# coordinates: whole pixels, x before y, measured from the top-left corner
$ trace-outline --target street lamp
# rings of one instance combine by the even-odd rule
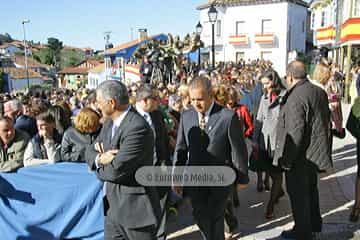
[[[199,36],[200,38],[202,31],[203,27],[202,26],[200,22],[200,20],[196,26],[196,32]],[[198,54],[198,67],[200,70],[201,58],[200,51],[200,47],[199,45]]]
[[[24,49],[25,65],[27,80],[27,87],[29,92],[30,87],[29,78],[28,66],[27,61],[27,49],[26,38],[25,23],[29,23],[31,21],[27,19],[24,19],[22,22],[23,27],[24,43]]]
[[[212,25],[212,67],[215,68],[215,38],[214,34],[215,30],[215,24],[217,20],[217,15],[218,13],[214,5],[211,5],[210,10],[209,8],[208,14],[209,20]]]
[[[106,31],[108,32],[104,32],[105,47],[104,48],[104,56],[105,72],[105,81],[108,80],[108,67],[106,54],[106,50],[110,48],[112,48],[112,46],[110,42],[109,42],[111,31]]]

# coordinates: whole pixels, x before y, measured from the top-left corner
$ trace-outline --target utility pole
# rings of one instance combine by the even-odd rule
[[[24,44],[24,51],[25,65],[27,81],[27,88],[29,92],[30,87],[29,76],[28,68],[27,57],[27,47],[26,38],[25,23],[29,23],[31,21],[27,19],[24,19],[22,22],[23,28]]]

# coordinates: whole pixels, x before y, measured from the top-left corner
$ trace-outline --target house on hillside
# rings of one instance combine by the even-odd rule
[[[73,67],[71,67],[65,68],[58,72],[58,75],[59,87],[62,88],[76,89],[80,87],[85,86],[88,84],[88,71],[104,62],[103,60],[95,60],[89,59],[83,61],[77,65]]]
[[[94,56],[94,50],[93,49],[88,47],[89,48],[83,48],[82,50],[84,53],[86,58],[87,57],[88,58]]]
[[[16,45],[10,43],[6,43],[1,45],[0,46],[0,54],[5,55],[11,56],[15,54],[17,52],[21,52],[22,50]]]
[[[53,79],[44,77],[40,74],[30,69],[28,69],[28,76],[26,70],[22,68],[17,68],[12,67],[8,68],[4,68],[4,72],[8,74],[8,80],[6,84],[8,86],[4,87],[10,92],[11,91],[20,91],[25,90],[28,86],[37,85],[41,85],[46,83],[48,84],[52,84],[52,80]]]
[[[4,68],[15,67],[15,66],[10,56],[1,56],[0,54],[0,69]]]
[[[208,12],[211,5],[215,7],[217,11],[217,19],[214,24],[215,52],[215,62],[225,62],[230,61],[237,62],[242,59],[263,59],[272,61],[275,69],[279,72],[280,75],[284,75],[289,58],[289,53],[295,51],[305,53],[305,49],[307,30],[307,26],[308,4],[301,0],[213,0],[209,0],[208,3],[202,5],[196,8],[200,11],[200,22],[203,27],[201,38],[206,47],[202,50],[202,59],[212,60],[212,25],[209,19]]]
[[[45,76],[52,76],[54,77],[56,73],[55,70],[55,68],[49,65],[40,63],[30,57],[28,57],[27,60],[27,64],[28,68]],[[13,55],[12,60],[14,63],[15,67],[20,68],[25,68],[25,57],[23,56],[14,56]]]

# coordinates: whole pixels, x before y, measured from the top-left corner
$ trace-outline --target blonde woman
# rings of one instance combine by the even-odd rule
[[[229,97],[228,93],[228,89],[225,85],[221,84],[216,86],[213,88],[213,94],[215,102],[216,102],[221,105],[225,107],[227,107],[226,106],[228,102]]]
[[[74,120],[74,126],[67,129],[64,134],[61,145],[61,153],[62,161],[73,162],[85,162],[85,150],[87,146],[93,143],[97,136],[100,128],[100,117],[97,112],[90,108],[83,108],[77,115]]]
[[[178,91],[178,96],[180,96],[182,103],[183,109],[185,110],[191,107],[189,92],[189,88],[188,85],[184,84],[183,84],[179,86]]]
[[[336,136],[340,138],[345,138],[345,130],[342,125],[343,121],[341,103],[341,97],[340,90],[336,86],[333,81],[330,67],[322,63],[323,64],[317,64],[315,67],[312,78],[312,83],[320,87],[327,93],[329,102],[329,108],[331,112],[332,129],[332,133]]]

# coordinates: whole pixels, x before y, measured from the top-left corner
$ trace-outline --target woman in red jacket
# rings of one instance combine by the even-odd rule
[[[243,124],[244,128],[244,134],[246,138],[250,138],[251,137],[254,130],[254,126],[249,112],[246,106],[237,103],[239,98],[238,95],[237,91],[232,87],[231,86],[228,90],[228,94],[229,98],[228,100],[227,107],[231,109],[236,112],[240,120]]]

